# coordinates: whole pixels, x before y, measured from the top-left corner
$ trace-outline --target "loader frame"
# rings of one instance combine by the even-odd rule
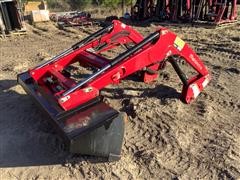
[[[142,71],[145,69],[156,71],[160,69],[161,64],[171,59],[170,63],[174,63],[174,57],[180,57],[182,58],[195,69],[198,75],[190,79],[182,79],[184,84],[182,92],[182,97],[186,103],[190,103],[203,89],[208,83],[210,79],[209,73],[196,53],[182,40],[173,33],[166,29],[162,28],[145,38],[130,27],[118,21],[114,21],[111,25],[97,32],[75,45],[64,53],[41,65],[36,68],[31,69],[29,72],[34,81],[41,86],[46,91],[54,96],[60,106],[65,110],[69,110],[82,104],[85,103],[98,96],[101,89],[110,84],[116,84],[120,82],[120,80],[138,71]],[[90,66],[98,69],[97,71],[81,82],[75,82],[70,78],[66,77],[62,73],[66,67],[75,62],[79,62],[83,66]],[[120,45],[125,45],[131,43],[135,44],[134,46],[122,53],[112,60],[107,59],[100,55],[101,52],[106,51]],[[62,90],[52,94],[45,85],[44,79],[52,75],[58,81],[58,85],[62,86]],[[144,77],[144,82],[150,82],[156,79],[158,75],[149,73],[145,70]],[[178,70],[178,75],[182,76],[183,73]],[[100,36],[100,40],[95,38]],[[174,67],[178,67],[176,63]]]
[[[181,39],[168,29],[161,27],[145,38],[131,27],[126,25],[119,21],[113,20],[112,24],[100,30],[79,42],[75,44],[70,48],[49,60],[23,73],[18,75],[18,81],[29,95],[31,95],[48,115],[53,123],[65,138],[69,146],[70,152],[108,157],[109,159],[116,160],[120,158],[121,147],[123,139],[124,125],[125,121],[123,115],[109,105],[103,102],[100,92],[105,87],[110,84],[118,84],[126,77],[137,72],[142,74],[142,80],[146,83],[150,83],[158,78],[158,71],[162,69],[168,61],[172,64],[183,84],[182,93],[182,100],[187,103],[192,102],[196,98],[209,82],[211,78],[209,72],[195,52]],[[84,78],[79,81],[74,80],[71,73],[66,69],[75,63],[79,63],[81,67],[89,68],[93,69],[93,73]],[[183,59],[195,70],[196,74],[192,77],[188,78],[182,71],[177,62],[179,58]],[[120,46],[126,49],[111,59],[103,56],[104,52],[115,49]],[[106,144],[103,147],[101,140]]]

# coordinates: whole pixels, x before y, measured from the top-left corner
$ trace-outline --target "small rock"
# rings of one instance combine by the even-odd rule
[[[124,92],[122,92],[126,95],[133,96],[139,96],[140,92],[135,90],[124,90]]]

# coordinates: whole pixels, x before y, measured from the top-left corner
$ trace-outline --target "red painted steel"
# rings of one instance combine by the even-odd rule
[[[66,67],[73,63],[78,62],[84,67],[88,66],[100,69],[109,64],[111,60],[104,57],[100,54],[103,52],[121,45],[122,46],[131,44],[136,45],[145,39],[140,34],[130,27],[118,21],[113,21],[114,27],[110,32],[105,34],[80,48],[50,64],[38,69],[34,68],[28,71],[35,82],[44,89],[51,89],[47,91],[49,95],[55,97],[57,103],[65,110],[70,110],[98,96],[101,89],[110,84],[117,84],[126,77],[138,71],[144,72],[144,82],[150,82],[156,79],[158,75],[149,73],[146,69],[152,70],[154,72],[161,69],[163,62],[164,64],[169,56],[178,56],[184,59],[189,65],[195,69],[198,74],[194,77],[188,80],[188,84],[183,87],[182,94],[184,101],[188,103],[195,99],[198,95],[210,81],[210,76],[206,68],[203,63],[193,50],[183,41],[168,29],[161,27],[156,31],[159,32],[159,38],[155,41],[144,46],[139,50],[120,62],[108,69],[104,72],[96,77],[85,85],[77,89],[66,96],[62,96],[62,94],[77,84],[71,77],[64,76],[62,72]],[[51,83],[46,83],[48,79]],[[101,46],[101,50],[97,48]]]
[[[183,22],[209,23],[213,25],[218,25],[236,22],[237,18],[237,0],[188,0],[184,1],[180,0],[143,0],[141,1],[136,1],[136,4],[132,7],[131,18],[133,20],[140,20],[140,21],[148,19],[152,19],[163,21]],[[149,4],[151,4],[151,8],[149,8]]]

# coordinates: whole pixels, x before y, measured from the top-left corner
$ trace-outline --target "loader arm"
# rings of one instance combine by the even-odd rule
[[[65,67],[79,60],[78,55],[86,50],[93,49],[105,44],[104,49],[100,49],[102,50],[95,53],[99,53],[115,47],[117,41],[117,44],[126,44],[131,42],[135,43],[135,44],[140,42],[143,38],[143,36],[139,33],[130,27],[123,24],[118,21],[114,21],[111,25],[102,29],[91,35],[87,38],[75,44],[69,49],[68,49],[62,53],[54,57],[50,60],[30,70],[30,73],[32,77],[35,81],[38,81],[50,68],[55,66],[56,70],[59,71],[63,70],[64,68]]]
[[[71,51],[58,59],[50,62],[39,67],[31,69],[29,72],[34,81],[52,96],[64,110],[70,110],[99,96],[99,91],[106,86],[110,84],[116,84],[120,82],[120,80],[138,71],[144,71],[144,82],[150,82],[154,80],[158,77],[158,73],[148,73],[151,72],[156,72],[159,70],[162,63],[169,61],[173,66],[183,83],[182,95],[183,99],[186,103],[189,103],[198,96],[198,95],[208,83],[210,79],[209,73],[200,59],[192,49],[187,44],[171,31],[165,28],[160,28],[155,32],[145,38],[132,28],[118,21],[113,21],[112,25],[102,29],[91,36],[73,46]],[[69,78],[64,76],[63,72],[66,67],[78,61],[82,66],[86,67],[87,66],[97,68],[97,71],[85,79],[80,82],[76,82]],[[188,80],[175,61],[176,57],[182,57],[197,73],[197,75]],[[108,59],[102,56],[101,53],[115,48],[120,45],[126,45],[130,43],[133,44],[132,46],[122,53],[121,53],[113,59]],[[46,86],[46,80],[52,77],[54,77],[58,84],[53,86],[50,90]],[[60,90],[53,92],[52,88]]]
[[[192,49],[182,40],[170,31],[164,28],[160,28],[159,30],[144,39],[138,44],[125,52],[121,54],[114,59],[108,64],[87,79],[85,81],[81,82],[71,89],[63,93],[63,95],[58,101],[61,106],[66,110],[75,106],[80,103],[84,103],[88,97],[91,99],[95,96],[99,96],[99,90],[110,84],[117,84],[122,79],[138,71],[141,71],[147,68],[155,70],[158,70],[161,62],[169,61],[173,66],[180,78],[183,82],[182,97],[185,102],[189,103],[196,98],[203,89],[210,81],[210,76],[207,70],[204,65],[200,59]],[[184,59],[189,65],[195,69],[198,74],[190,79],[188,80],[175,61],[175,57],[180,57]],[[149,73],[145,71],[145,75],[151,80],[146,80],[146,82],[152,81],[157,77],[156,74],[149,75]],[[87,97],[83,101],[76,97],[80,97],[78,95]],[[83,95],[88,92],[90,96]],[[73,99],[69,102],[68,99]],[[82,93],[81,95],[77,93]],[[157,65],[157,69],[155,68]],[[76,103],[75,105],[73,101]]]

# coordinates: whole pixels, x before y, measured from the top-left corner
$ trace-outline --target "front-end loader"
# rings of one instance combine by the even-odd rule
[[[105,27],[74,45],[60,54],[45,62],[17,76],[18,82],[25,90],[40,106],[48,116],[49,121],[53,124],[64,139],[70,152],[96,156],[106,157],[109,161],[120,160],[121,148],[124,135],[124,128],[126,120],[126,115],[112,108],[111,105],[105,103],[100,93],[102,89],[111,84],[117,84],[126,77],[137,72],[142,73],[142,80],[147,83],[154,81],[158,76],[158,71],[161,70],[166,62],[170,62],[183,83],[182,94],[182,100],[187,103],[192,102],[208,84],[211,78],[209,72],[195,52],[189,47],[190,46],[168,29],[161,27],[155,32],[144,38],[143,36],[131,27],[126,25],[119,21],[114,20],[109,26]],[[188,78],[179,66],[177,62],[178,58],[184,59],[197,73],[192,77]],[[108,58],[103,54],[120,46],[126,49],[113,58]],[[81,67],[86,69],[92,73],[81,75]],[[79,65],[80,69],[76,68],[75,64]]]

